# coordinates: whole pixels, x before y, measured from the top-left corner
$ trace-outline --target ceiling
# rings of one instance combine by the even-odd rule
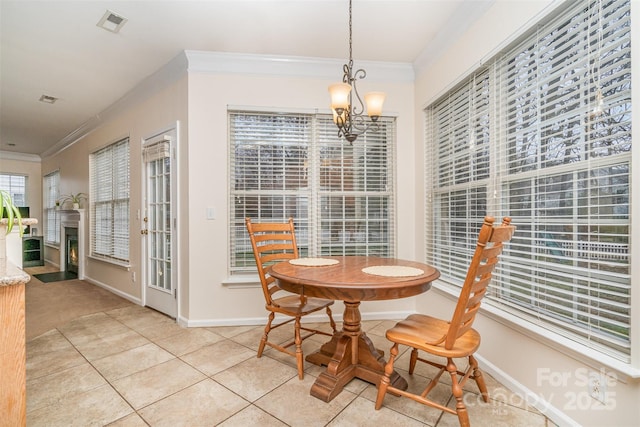
[[[348,0],[166,0],[108,1],[78,0],[68,1],[0,0],[0,151],[41,155],[109,106],[184,50],[193,50],[344,59],[348,57]],[[353,0],[353,55],[356,65],[359,60],[408,63],[418,67],[428,66],[429,60],[445,49],[496,0]],[[117,34],[97,26],[107,9],[129,20]],[[40,102],[41,95],[59,98],[54,104]]]

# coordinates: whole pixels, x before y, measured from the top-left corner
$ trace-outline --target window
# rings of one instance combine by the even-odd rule
[[[361,135],[352,145],[339,139],[331,116],[325,115],[242,112],[229,112],[231,162],[230,167],[230,204],[231,272],[255,272],[255,264],[244,221],[249,216],[254,222],[283,221],[290,217],[295,219],[297,241],[301,256],[344,255],[368,255],[391,256],[395,255],[394,180],[394,156],[395,120],[381,117],[378,132]]]
[[[631,111],[630,1],[608,1],[576,4],[513,45],[426,109],[427,170],[434,171],[427,179],[427,197],[434,209],[427,209],[427,253],[438,255],[429,260],[441,270],[443,280],[461,284],[475,236],[485,213],[511,216],[518,228],[502,262],[487,303],[576,341],[591,349],[629,364],[631,356],[630,325],[631,284],[629,254],[630,239]],[[598,111],[601,97],[604,111]]]
[[[43,183],[43,198],[44,224],[44,239],[45,243],[57,246],[60,244],[60,218],[58,210],[56,208],[56,202],[60,196],[59,184],[60,180],[60,175],[59,171],[55,171],[44,176]]]
[[[10,195],[15,206],[26,207],[26,185],[27,177],[23,175],[11,174],[0,174],[0,189],[7,191]]]
[[[91,154],[90,159],[90,177],[91,185],[90,204],[91,226],[91,255],[95,257],[118,263],[125,263],[129,261],[129,206],[130,184],[129,161],[129,142],[128,137]]]

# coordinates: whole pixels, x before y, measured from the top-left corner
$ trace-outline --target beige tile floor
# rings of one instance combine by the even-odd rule
[[[27,423],[28,427],[45,426],[255,426],[458,426],[456,417],[406,399],[388,395],[381,410],[374,411],[376,387],[355,379],[331,402],[325,403],[309,395],[310,387],[322,368],[306,363],[304,380],[298,380],[294,359],[269,348],[260,360],[255,355],[263,327],[246,326],[201,328],[182,328],[170,319],[152,310],[131,304],[125,306],[80,316],[27,342]],[[520,399],[487,375],[489,390],[496,399],[487,404],[479,401],[475,384],[469,385],[466,400],[473,426],[545,426],[554,424],[533,408],[513,406]],[[362,325],[376,346],[388,351],[389,346],[383,332],[392,325],[392,321],[366,321]],[[412,377],[403,369],[407,367],[407,353],[403,353],[397,364],[400,373],[409,380],[411,389],[419,387],[432,372],[421,366]],[[452,405],[450,390],[444,378],[434,393],[443,404]],[[304,350],[309,353],[323,342],[323,337],[313,337],[305,342]],[[276,329],[274,338],[283,333]]]

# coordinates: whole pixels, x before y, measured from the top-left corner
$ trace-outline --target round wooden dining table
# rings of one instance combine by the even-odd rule
[[[359,309],[361,301],[385,300],[411,297],[425,292],[430,289],[432,281],[440,277],[440,272],[432,266],[417,262],[397,259],[368,256],[355,256],[329,257],[311,258],[307,264],[304,259],[281,262],[271,267],[270,274],[277,279],[279,286],[287,291],[307,296],[343,301],[345,306],[343,318],[343,328],[318,350],[306,357],[307,362],[326,366],[326,370],[318,377],[311,389],[311,395],[327,402],[331,401],[354,377],[378,385],[384,373],[385,360],[384,352],[377,349],[361,328],[361,315]],[[395,371],[390,378],[393,386],[402,389],[407,389],[407,382]]]

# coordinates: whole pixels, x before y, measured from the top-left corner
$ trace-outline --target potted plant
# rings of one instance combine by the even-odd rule
[[[15,223],[18,226],[21,237],[23,233],[22,218],[18,208],[14,203],[9,193],[5,190],[0,190],[0,276],[2,276],[6,270],[7,254],[7,236],[12,230]]]
[[[64,195],[59,199],[57,200],[56,205],[61,204],[67,203],[68,202],[72,204],[73,209],[79,209],[81,201],[85,200],[86,202],[88,196],[84,193],[78,193],[74,194],[72,193],[68,195]]]
[[[0,190],[0,219],[6,217],[6,221],[2,221],[2,226],[7,227],[3,234],[0,229],[0,234],[5,235],[11,232],[16,221],[19,227],[21,235],[23,231],[22,226],[22,218],[18,208],[14,203],[8,191],[4,190]]]

